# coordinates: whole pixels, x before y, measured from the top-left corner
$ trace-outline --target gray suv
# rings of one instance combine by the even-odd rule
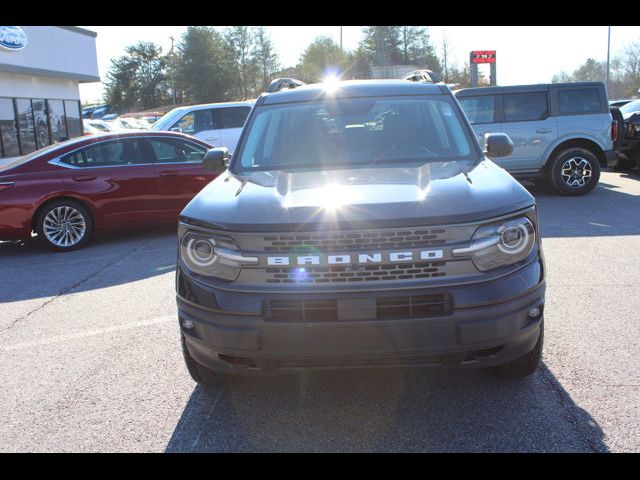
[[[612,118],[610,113],[604,84],[600,82],[553,84],[462,89],[455,94],[481,142],[486,133],[502,132],[508,135],[514,143],[513,153],[495,162],[517,177],[547,177],[560,193],[568,195],[578,195],[587,193],[595,187],[599,179],[601,166],[616,166],[617,156],[613,148],[612,133]]]

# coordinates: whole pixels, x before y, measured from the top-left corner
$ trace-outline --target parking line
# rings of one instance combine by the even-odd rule
[[[54,336],[49,338],[31,342],[26,342],[0,347],[4,352],[8,351],[17,350],[56,343],[109,333],[137,328],[176,320],[176,315],[159,317],[150,320],[120,325],[85,331],[80,333]]]

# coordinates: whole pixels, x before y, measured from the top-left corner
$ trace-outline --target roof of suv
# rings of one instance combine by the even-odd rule
[[[446,94],[446,87],[442,85],[431,84],[404,80],[350,80],[328,83],[319,83],[306,85],[291,89],[282,90],[272,93],[262,94],[256,103],[266,105],[284,103],[312,101],[322,99],[326,97],[343,98],[385,96],[420,95],[430,94],[441,95]]]
[[[604,88],[604,84],[601,82],[572,82],[570,83],[534,84],[528,85],[500,86],[467,88],[459,90],[455,92],[455,96],[479,95],[477,94],[488,95],[502,93],[519,93],[533,91],[541,91],[550,88],[592,87],[600,87]]]

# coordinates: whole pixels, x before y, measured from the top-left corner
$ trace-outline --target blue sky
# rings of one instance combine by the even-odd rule
[[[554,74],[562,70],[571,72],[588,58],[607,59],[607,26],[513,26],[430,26],[428,29],[432,42],[441,54],[443,33],[447,35],[451,59],[461,65],[467,60],[470,50],[497,50],[497,77],[499,85],[507,85],[549,82]],[[152,41],[162,46],[164,51],[168,51],[171,43],[169,38],[172,34],[177,41],[187,27],[181,26],[122,26],[82,26],[98,33],[97,40],[98,63],[100,75],[104,78],[111,59],[123,55],[125,47],[142,40]],[[305,48],[318,35],[329,35],[339,42],[340,26],[268,26],[272,40],[284,67],[294,66]],[[611,53],[613,58],[629,41],[640,40],[640,27],[613,26],[611,36]],[[362,26],[344,26],[343,31],[343,45],[345,49],[355,48],[360,40]],[[82,101],[98,100],[103,92],[101,83],[80,85]],[[221,30],[225,27],[214,27]]]

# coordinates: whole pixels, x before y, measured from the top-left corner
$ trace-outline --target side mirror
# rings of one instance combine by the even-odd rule
[[[510,155],[513,151],[513,144],[510,138],[505,133],[485,133],[484,138],[484,152],[487,157],[494,158],[504,157]]]
[[[219,148],[213,148],[208,150],[203,159],[203,166],[206,171],[216,174],[220,174],[227,169],[227,163],[229,158],[228,149],[225,147],[221,147]]]

